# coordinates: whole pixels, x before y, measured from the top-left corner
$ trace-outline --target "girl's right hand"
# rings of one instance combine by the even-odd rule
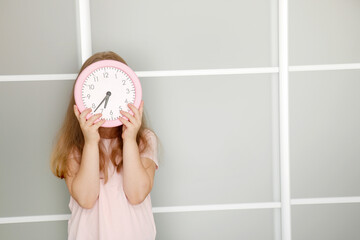
[[[74,105],[74,111],[75,115],[78,120],[85,139],[85,142],[94,142],[98,143],[100,140],[100,134],[99,136],[98,128],[107,120],[103,119],[94,124],[93,122],[98,118],[102,116],[101,112],[92,116],[87,120],[86,119],[87,114],[91,112],[91,108],[89,108],[85,109],[82,113],[80,113],[76,105]]]

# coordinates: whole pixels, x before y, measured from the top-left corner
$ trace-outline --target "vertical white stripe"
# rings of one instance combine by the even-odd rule
[[[92,54],[92,49],[91,32],[90,11],[90,5],[89,0],[77,0],[78,22],[78,28],[79,32],[78,34],[80,43],[81,57],[81,66]]]
[[[291,219],[290,196],[290,189],[289,146],[290,148],[289,139],[289,106],[288,71],[288,0],[279,0],[279,99],[280,103],[279,107],[280,127],[280,143],[281,187],[281,202],[282,206],[281,210],[282,232],[282,240],[291,240]]]

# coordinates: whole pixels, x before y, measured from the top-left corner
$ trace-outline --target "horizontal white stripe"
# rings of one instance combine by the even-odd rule
[[[194,76],[217,75],[230,75],[253,74],[258,74],[279,73],[279,67],[265,67],[263,68],[250,68],[216,69],[206,69],[184,70],[175,70],[153,71],[137,71],[135,72],[138,77],[161,77],[184,76]],[[34,81],[69,80],[75,80],[77,76],[77,72],[73,74],[61,74],[21,75],[0,75],[0,82],[17,81]],[[321,65],[289,66],[289,72],[310,71],[338,70],[343,70],[360,69],[360,63],[356,63],[352,64],[343,64]]]
[[[254,209],[275,208],[280,208],[281,206],[280,202],[267,202],[263,203],[247,203],[231,204],[227,204],[205,205],[196,205],[182,206],[160,207],[154,207],[153,210],[154,213],[162,213],[167,212],[165,213],[174,212],[183,212],[204,211],[225,210],[250,209]]]
[[[39,222],[58,221],[66,220],[70,219],[71,214],[64,214],[62,215],[44,215],[30,216],[10,217],[4,217],[0,218],[0,224],[19,223]]]
[[[137,71],[136,73],[138,77],[157,77],[180,76],[188,76],[211,75],[230,75],[247,74],[270,73],[277,73],[278,71],[278,67],[266,67],[262,68],[244,68],[222,69],[206,69],[184,70],[176,70],[154,71]]]
[[[211,69],[189,70],[177,70],[155,71],[137,71],[135,72],[138,77],[160,77],[183,76],[187,76],[210,75],[228,75],[235,74],[233,75],[244,74],[269,73],[277,73],[279,68],[250,68],[228,69]],[[31,81],[54,80],[75,80],[78,74],[44,74],[42,75],[0,75],[0,82],[13,81]]]
[[[354,63],[350,64],[338,64],[320,65],[313,65],[295,66],[289,66],[289,70],[290,72],[303,71],[315,71],[334,70],[345,70],[360,69],[360,63]]]
[[[77,76],[77,74],[43,74],[41,75],[0,75],[0,82],[20,81],[38,81],[65,80],[75,80]]]
[[[333,204],[342,203],[360,203],[360,197],[356,196],[354,197],[343,197],[325,198],[314,198],[296,199],[292,199],[291,201],[291,205],[298,205],[317,204],[328,204],[335,203]]]
[[[152,207],[153,213],[187,212],[206,211],[229,210],[254,209],[272,209],[281,208],[281,202],[260,202],[258,203],[248,203],[230,204],[196,205],[182,206],[160,207]],[[22,223],[35,222],[61,221],[70,219],[71,214],[64,214],[60,215],[44,215],[30,216],[8,217],[4,217],[0,218],[0,224]],[[331,203],[335,204],[348,203],[360,203],[360,196],[356,196],[354,197],[346,197],[324,198],[318,198],[296,199],[291,199],[291,205],[298,205],[321,204],[327,204]]]

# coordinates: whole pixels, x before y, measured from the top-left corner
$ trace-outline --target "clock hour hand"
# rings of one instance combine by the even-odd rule
[[[107,95],[105,103],[104,108],[106,108],[108,101],[109,97]]]
[[[108,91],[106,97],[105,105],[104,108],[106,108],[110,95],[111,97],[111,93],[112,92]]]

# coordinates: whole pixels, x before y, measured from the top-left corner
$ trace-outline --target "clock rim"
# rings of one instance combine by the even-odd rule
[[[135,91],[135,98],[134,105],[139,108],[142,98],[142,89],[140,81],[138,77],[134,71],[127,65],[119,61],[107,59],[105,60],[101,60],[91,64],[84,69],[79,75],[76,80],[74,91],[75,104],[76,104],[81,114],[86,108],[83,103],[82,98],[82,87],[86,79],[91,73],[97,69],[104,67],[114,67],[119,69],[125,72],[129,76],[131,81],[134,83]],[[114,120],[106,120],[100,127],[115,127],[123,124],[118,118]],[[87,114],[86,119],[88,119],[92,116],[93,110]],[[130,109],[129,113],[134,116],[134,114]],[[94,123],[100,121],[100,118],[94,121]],[[124,116],[127,121],[129,119]]]

